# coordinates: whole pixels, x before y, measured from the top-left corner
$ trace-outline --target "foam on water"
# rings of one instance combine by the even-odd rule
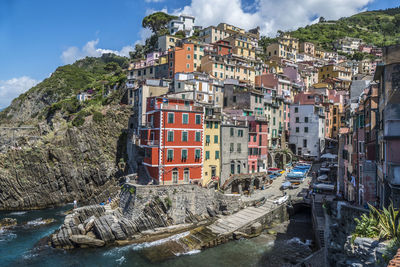
[[[36,226],[46,224],[45,220],[44,222],[42,218],[37,218],[37,219],[30,221],[27,222],[27,225],[32,226]]]
[[[117,261],[119,265],[120,265],[126,261],[124,260],[126,260],[124,256],[122,256],[122,257],[116,260],[116,263]]]
[[[12,212],[8,214],[11,215],[19,215],[17,216],[23,215],[27,213],[26,211],[19,211],[17,212]]]
[[[0,242],[9,241],[16,238],[17,236],[16,234],[6,229],[0,228]]]
[[[201,252],[201,250],[192,250],[187,252],[181,253],[175,253],[175,256],[190,255],[196,254]]]
[[[307,246],[311,246],[311,242],[313,241],[309,240],[305,240],[305,242],[303,242],[299,239],[301,238],[295,237],[292,238],[288,240],[287,241],[288,245],[289,244],[295,243]]]
[[[176,241],[186,236],[191,232],[187,231],[179,234],[173,235],[169,237],[162,239],[150,242],[146,242],[138,244],[127,245],[127,246],[115,248],[110,250],[106,252],[102,255],[109,256],[114,256],[119,255],[124,252],[131,250],[135,251],[150,247],[157,246],[170,241]]]

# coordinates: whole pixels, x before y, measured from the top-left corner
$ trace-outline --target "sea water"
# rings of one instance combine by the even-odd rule
[[[64,250],[51,248],[43,242],[38,242],[60,227],[65,216],[64,211],[69,210],[71,206],[60,208],[32,211],[0,212],[0,219],[10,217],[18,220],[18,226],[9,230],[0,230],[0,266],[131,266],[139,266],[143,267],[150,266],[220,266],[224,267],[243,266],[281,266],[288,263],[283,256],[287,247],[298,246],[298,250],[303,250],[303,246],[308,246],[313,233],[302,231],[311,228],[311,222],[308,215],[302,215],[300,222],[296,224],[296,220],[292,220],[288,227],[289,233],[279,233],[273,237],[265,233],[258,237],[248,240],[244,239],[230,242],[219,246],[202,251],[196,250],[177,255],[173,258],[162,262],[154,262],[144,256],[142,251],[171,240],[183,237],[187,232],[156,241],[140,244],[135,244],[118,247],[110,247],[87,249]],[[55,222],[45,225],[41,221],[49,218],[54,218]]]

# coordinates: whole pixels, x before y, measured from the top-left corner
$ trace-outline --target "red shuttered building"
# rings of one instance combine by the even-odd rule
[[[202,181],[203,137],[203,130],[204,114],[203,107],[195,106],[193,101],[180,99],[161,97],[149,97],[147,100],[146,123],[146,127],[141,129],[141,146],[145,151],[145,155],[143,163],[149,174],[158,184],[174,184],[197,183]]]

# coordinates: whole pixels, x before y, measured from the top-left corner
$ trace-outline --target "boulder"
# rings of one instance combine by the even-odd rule
[[[83,224],[79,224],[78,227],[79,230],[82,235],[85,235],[86,233],[85,226],[84,228]]]
[[[103,240],[97,239],[84,235],[73,235],[68,238],[72,241],[72,242],[80,246],[97,247],[101,247],[105,245],[105,243]]]
[[[95,216],[91,216],[89,219],[85,220],[85,227],[84,227],[86,232],[89,232],[92,228],[94,224],[95,218],[96,218]]]
[[[11,227],[17,225],[17,220],[13,218],[5,218],[1,220],[0,221],[0,228],[3,227]]]
[[[256,234],[257,235],[261,233],[263,229],[263,227],[261,223],[257,222],[251,225],[251,234],[255,235],[253,234]]]

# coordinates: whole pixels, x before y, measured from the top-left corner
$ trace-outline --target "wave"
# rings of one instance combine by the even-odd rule
[[[17,216],[23,215],[27,213],[27,211],[19,211],[17,212],[12,212],[8,214],[11,215],[19,215]]]
[[[114,248],[109,251],[106,252],[102,255],[107,256],[116,256],[127,251],[134,250],[132,251],[137,251],[145,248],[157,246],[170,241],[176,241],[190,234],[190,232],[189,231],[178,234],[174,235],[173,235],[169,237],[162,239],[150,242],[146,242],[138,244],[133,244],[122,247]]]
[[[175,256],[191,255],[197,254],[201,252],[201,250],[192,250],[187,252],[181,253],[175,253],[174,252]]]
[[[10,241],[11,240],[16,238],[17,236],[18,235],[6,229],[0,228],[0,242]]]
[[[117,261],[119,265],[120,265],[126,261],[124,260],[126,260],[124,256],[122,256],[122,257],[116,260],[116,263]]]

